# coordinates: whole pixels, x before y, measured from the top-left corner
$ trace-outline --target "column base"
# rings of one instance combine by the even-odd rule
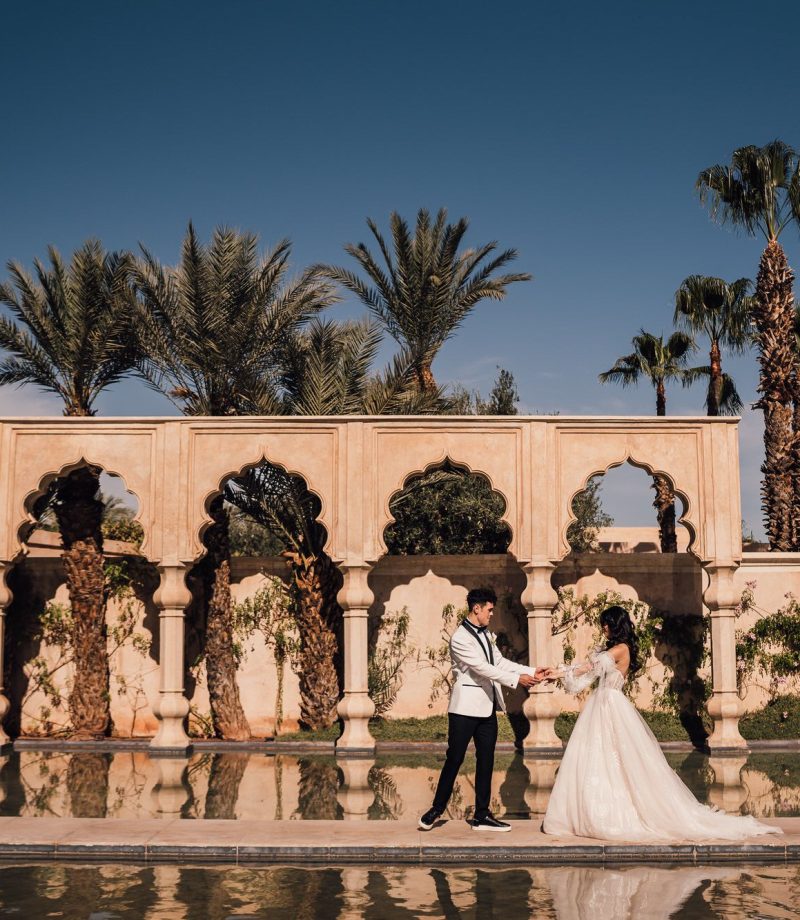
[[[540,690],[536,688],[529,695],[524,704],[524,712],[530,723],[530,732],[523,740],[523,751],[526,756],[560,756],[563,752],[563,743],[556,733],[554,725],[556,717],[560,714],[560,706],[556,703],[554,692],[550,689]]]
[[[346,757],[373,755],[375,751],[375,741],[369,729],[369,721],[375,710],[374,704],[366,692],[347,692],[338,705],[337,710],[343,721],[343,731],[336,743],[336,755]]]
[[[706,741],[711,754],[740,753],[749,751],[746,739],[741,736],[738,725],[742,712],[742,704],[736,692],[732,691],[716,691],[708,701],[707,708],[714,722],[714,727],[711,735]]]

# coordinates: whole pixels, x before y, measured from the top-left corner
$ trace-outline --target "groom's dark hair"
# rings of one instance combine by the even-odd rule
[[[467,595],[467,607],[470,612],[475,605],[483,605],[490,602],[494,604],[497,602],[497,596],[494,590],[488,586],[481,588],[475,588],[469,591]]]

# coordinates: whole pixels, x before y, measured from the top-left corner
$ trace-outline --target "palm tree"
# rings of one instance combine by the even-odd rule
[[[697,275],[691,275],[684,280],[676,293],[674,323],[692,333],[704,333],[710,340],[710,366],[694,369],[696,377],[708,377],[706,405],[708,416],[714,416],[739,413],[742,407],[733,379],[722,371],[721,350],[724,346],[735,353],[743,353],[751,342],[750,317],[756,301],[749,294],[751,286],[749,279],[743,278],[729,284],[720,278]]]
[[[454,224],[447,223],[447,211],[441,208],[432,224],[428,210],[420,209],[413,236],[405,220],[396,211],[390,215],[393,255],[374,221],[368,218],[367,224],[378,245],[384,264],[363,243],[346,245],[344,250],[355,259],[369,281],[342,267],[319,266],[329,277],[356,295],[378,319],[390,334],[412,358],[419,388],[433,393],[437,387],[430,367],[439,349],[480,301],[487,298],[502,300],[511,283],[530,280],[532,276],[526,273],[496,275],[497,271],[517,257],[516,249],[509,249],[494,255],[498,243],[492,242],[474,249],[458,251],[468,228],[468,220],[462,217]]]
[[[68,266],[53,246],[48,249],[49,266],[36,259],[33,278],[17,263],[8,263],[12,281],[0,286],[0,302],[8,306],[16,321],[0,315],[0,346],[8,353],[0,362],[0,384],[31,384],[62,398],[65,416],[94,416],[94,403],[101,392],[124,377],[134,365],[135,349],[130,319],[133,299],[129,278],[131,260],[127,254],[106,253],[99,242],[90,240],[74,253]],[[64,565],[73,621],[72,640],[75,668],[69,703],[72,732],[76,738],[103,737],[110,727],[110,705],[102,531],[103,506],[99,496],[99,468],[84,465],[57,481],[48,497],[61,532]]]
[[[134,275],[142,302],[138,317],[142,356],[138,370],[151,386],[165,393],[188,415],[234,415],[279,410],[280,371],[289,343],[309,318],[336,300],[332,286],[308,270],[295,281],[286,280],[291,245],[285,240],[259,259],[256,236],[223,228],[215,230],[209,245],[201,244],[191,223],[183,243],[180,264],[166,269],[145,249]],[[232,600],[230,588],[230,520],[221,494],[213,499],[208,510],[212,521],[203,538],[208,551],[198,567],[203,590],[206,617],[205,655],[212,720],[217,736],[234,740],[247,740],[251,733],[239,699],[232,631]]]
[[[686,364],[689,356],[696,347],[691,337],[683,332],[674,332],[665,343],[662,337],[641,330],[632,340],[634,351],[630,354],[619,358],[609,370],[599,374],[600,383],[619,382],[623,387],[638,383],[642,379],[648,379],[656,390],[656,416],[666,416],[666,382],[676,380],[685,384],[691,379]],[[656,496],[654,502],[659,523],[661,547],[662,552],[677,552],[677,539],[675,527],[674,492],[668,478],[657,474],[653,479]]]
[[[275,465],[263,464],[227,484],[224,499],[273,532],[285,547],[283,554],[291,572],[301,650],[293,663],[300,679],[301,721],[312,730],[327,727],[335,720],[340,684],[339,636],[342,625],[342,612],[336,597],[341,584],[339,571],[325,551],[326,531],[317,521],[321,508],[319,499],[309,490],[304,480]],[[381,328],[370,322],[337,323],[313,321],[305,332],[296,336],[286,360],[281,407],[284,414],[301,415],[379,414],[415,414],[437,410],[442,399],[438,391],[419,391],[412,357],[400,353],[385,372],[376,376],[370,372],[381,341]]]
[[[797,396],[798,357],[793,340],[793,275],[778,239],[786,226],[800,217],[800,161],[795,150],[778,139],[762,147],[748,146],[734,150],[730,163],[711,166],[700,173],[696,185],[703,203],[708,203],[714,218],[742,229],[751,236],[762,232],[767,242],[760,260],[755,293],[756,305],[752,312],[759,349],[760,377],[758,391],[761,395],[755,406],[764,411],[765,460],[763,465],[762,504],[770,547],[777,550],[791,550],[799,545],[795,509],[800,507],[800,476],[795,461],[798,432],[793,426],[793,404]]]

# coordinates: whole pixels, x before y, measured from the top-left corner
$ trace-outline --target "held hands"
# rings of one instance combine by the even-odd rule
[[[536,668],[534,675],[526,674],[519,675],[519,685],[530,688],[546,680],[549,669],[541,668]]]

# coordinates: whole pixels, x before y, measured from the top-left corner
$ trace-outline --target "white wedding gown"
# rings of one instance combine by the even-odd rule
[[[780,829],[761,823],[751,816],[730,815],[700,803],[668,764],[653,733],[623,692],[624,679],[608,651],[597,651],[590,656],[587,673],[575,676],[576,666],[569,667],[563,679],[565,688],[572,693],[581,692],[597,679],[598,685],[578,718],[564,754],[549,801],[543,827],[544,833],[633,842],[690,842],[713,839],[737,840],[759,835],[781,833]]]

